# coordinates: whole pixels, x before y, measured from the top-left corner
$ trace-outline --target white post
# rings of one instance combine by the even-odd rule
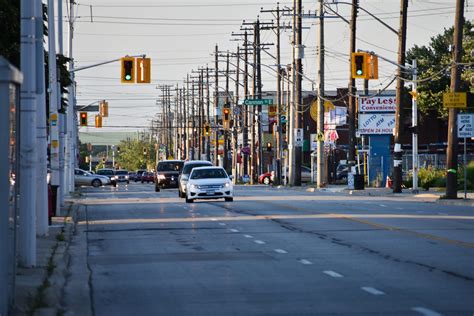
[[[416,97],[417,89],[417,62],[415,58],[412,62],[413,72],[413,77],[412,90],[413,94],[412,99],[412,125],[413,129],[412,138],[412,160],[413,180],[412,189],[413,187],[412,193],[418,193],[418,168],[419,170],[418,161],[418,139],[417,124],[418,120],[417,116],[417,95]]]
[[[68,99],[67,122],[67,133],[66,162],[69,168],[68,173],[69,180],[68,187],[69,192],[74,192],[75,188],[74,183],[74,170],[76,166],[77,131],[77,122],[75,108],[76,104],[75,93],[75,76],[73,71],[74,67],[73,50],[73,32],[74,28],[73,25],[75,17],[74,14],[74,1],[70,1],[70,16],[69,23],[68,42],[69,46],[68,57],[70,58],[69,67],[71,84],[68,88]]]
[[[37,195],[36,210],[37,222],[36,220],[37,233],[40,237],[48,234],[48,201],[47,178],[47,134],[46,111],[45,73],[44,64],[43,23],[43,10],[41,1],[35,1],[36,37],[36,61],[37,113],[37,147],[38,153],[37,162]]]
[[[56,215],[60,215],[60,190],[59,153],[60,149],[59,138],[59,120],[57,99],[58,101],[57,80],[56,56],[54,11],[54,0],[48,0],[48,44],[49,80],[49,106],[50,128],[50,156],[51,178],[51,185],[59,187],[58,188],[56,203]]]
[[[20,141],[19,176],[16,180],[20,182],[19,222],[18,249],[18,257],[20,266],[30,267],[36,265],[36,164],[37,155],[36,136],[36,99],[35,36],[34,1],[28,0],[21,0],[21,70],[24,76],[24,81],[21,87],[20,114]]]

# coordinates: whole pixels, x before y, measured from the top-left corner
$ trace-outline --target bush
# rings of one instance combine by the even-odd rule
[[[445,170],[428,167],[429,168],[422,168],[420,169],[418,174],[419,182],[419,186],[427,190],[431,187],[441,187],[446,186],[446,181]]]

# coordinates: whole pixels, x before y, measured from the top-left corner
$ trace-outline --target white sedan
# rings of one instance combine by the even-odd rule
[[[97,187],[111,183],[111,179],[106,176],[99,175],[90,173],[90,172],[80,169],[75,169],[75,173],[74,178],[75,182],[75,186],[87,185],[90,186]]]
[[[196,199],[212,199],[223,198],[228,202],[233,202],[233,185],[230,178],[222,167],[208,166],[210,167],[203,167],[193,168],[190,174],[186,187],[186,203],[191,203]]]

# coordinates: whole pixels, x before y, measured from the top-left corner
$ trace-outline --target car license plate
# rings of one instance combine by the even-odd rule
[[[215,191],[213,190],[207,190],[206,193],[208,195],[214,195],[215,193]]]

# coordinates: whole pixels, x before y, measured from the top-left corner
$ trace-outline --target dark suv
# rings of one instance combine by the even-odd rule
[[[155,184],[155,191],[159,192],[161,188],[178,188],[178,178],[182,170],[185,161],[179,160],[164,160],[159,162],[158,162],[154,176]]]
[[[115,171],[114,169],[104,168],[105,169],[101,169],[97,170],[96,174],[106,176],[110,178],[111,182],[111,183],[114,187],[117,186],[117,176],[115,175]]]

